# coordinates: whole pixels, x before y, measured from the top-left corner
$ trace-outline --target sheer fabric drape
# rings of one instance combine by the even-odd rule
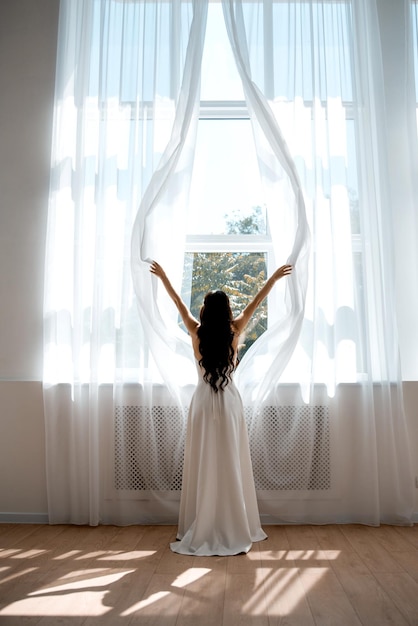
[[[45,299],[45,359],[44,378],[49,516],[51,522],[90,523],[130,523],[149,520],[176,520],[181,479],[182,447],[185,430],[185,412],[195,375],[189,347],[178,332],[169,335],[176,322],[169,307],[157,308],[148,266],[145,262],[133,281],[141,296],[138,313],[130,266],[136,266],[135,246],[131,260],[131,243],[140,227],[141,253],[168,262],[175,281],[182,270],[184,222],[182,218],[193,151],[193,124],[197,121],[196,107],[205,24],[206,2],[160,1],[61,1],[51,185],[47,243]],[[186,345],[173,362],[173,345]],[[179,392],[179,380],[188,379],[190,385]],[[155,349],[162,358],[155,361]],[[166,203],[163,191],[171,196]],[[165,433],[176,433],[168,440]]]
[[[384,99],[379,16],[375,2],[328,3],[324,2],[290,3],[254,2],[250,4],[224,0],[225,17],[253,122],[260,165],[266,187],[271,190],[269,215],[273,224],[274,197],[281,197],[273,165],[275,156],[283,165],[283,155],[275,149],[274,138],[278,131],[264,125],[265,105],[259,91],[263,93],[287,142],[303,186],[312,241],[309,284],[301,337],[280,380],[282,351],[264,374],[265,394],[253,411],[250,426],[253,442],[265,442],[268,436],[266,422],[272,406],[292,405],[290,412],[277,413],[278,430],[286,439],[286,447],[278,445],[276,454],[305,460],[298,466],[289,460],[279,478],[269,469],[275,465],[275,452],[263,443],[263,472],[268,490],[259,490],[260,511],[282,521],[345,521],[409,523],[412,509],[412,483],[401,384],[396,317],[395,254],[393,230],[396,208],[390,201],[388,186],[387,136],[381,131],[388,127]],[[317,480],[317,471],[330,437],[330,479],[327,490]],[[248,396],[251,378],[244,369],[244,397]],[[346,161],[355,158],[359,179],[353,181],[352,164]],[[249,361],[262,346],[262,340],[246,355]],[[307,424],[311,436],[302,436]],[[260,50],[264,51],[264,63],[260,62]],[[294,499],[296,483],[300,493]],[[262,339],[269,342],[268,331]],[[355,150],[348,146],[354,140]]]
[[[236,378],[246,405],[260,511],[265,522],[320,522],[409,523],[412,509],[412,487],[397,349],[393,234],[391,228],[395,208],[387,196],[387,162],[378,17],[374,0],[339,3],[223,0],[224,18],[252,122],[277,265],[290,258],[296,269],[284,292],[273,293],[280,316],[240,363]],[[181,289],[187,203],[198,114],[200,71],[207,7],[207,1],[91,2],[75,1],[61,6],[51,193],[46,265],[44,390],[47,440],[48,499],[51,522],[100,523],[176,522],[186,415],[195,379],[195,367],[188,338],[178,327],[176,311],[148,270],[150,257],[165,265],[176,288]],[[356,166],[347,166],[347,153],[356,154]]]

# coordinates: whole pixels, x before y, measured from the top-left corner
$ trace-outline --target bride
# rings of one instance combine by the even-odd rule
[[[219,555],[223,556],[249,552],[253,542],[263,540],[267,536],[261,528],[253,476],[247,432],[242,401],[233,379],[233,373],[236,367],[239,339],[255,311],[278,280],[292,272],[292,265],[283,265],[274,272],[253,299],[237,317],[233,317],[227,294],[220,290],[208,293],[205,297],[198,320],[194,317],[172,285],[162,267],[155,260],[151,265],[150,271],[160,279],[177,308],[191,338],[199,376],[197,386],[190,404],[187,427],[177,541],[170,545],[173,552],[199,556]]]

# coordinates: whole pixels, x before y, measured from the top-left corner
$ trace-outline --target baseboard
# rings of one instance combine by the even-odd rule
[[[17,512],[1,513],[0,511],[0,524],[4,523],[29,524],[49,524],[49,518],[47,513],[23,513]]]
[[[0,513],[0,524],[10,523],[23,524],[49,524],[49,518],[47,513],[15,513],[11,512],[9,513]],[[266,525],[273,524],[287,524],[290,522],[281,522],[276,519],[270,518],[270,516],[265,516],[261,515],[261,522]],[[413,513],[412,517],[412,521],[414,524],[418,524],[418,511]],[[175,522],[170,522],[170,524],[175,524]]]

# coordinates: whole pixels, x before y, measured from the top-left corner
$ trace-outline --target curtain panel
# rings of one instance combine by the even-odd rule
[[[201,117],[202,61],[208,17],[222,8],[221,21],[252,127],[255,153],[266,206],[273,264],[289,261],[296,267],[285,289],[274,294],[268,306],[277,313],[262,336],[251,346],[238,366],[237,380],[245,405],[260,513],[264,523],[412,523],[413,487],[403,404],[397,330],[396,205],[390,186],[384,59],[382,55],[382,20],[374,0],[284,2],[223,0],[222,5],[204,0],[61,1],[50,200],[46,259],[44,392],[47,445],[48,504],[51,523],[176,523],[178,510],[187,409],[197,376],[189,339],[178,323],[176,311],[148,271],[151,258],[163,264],[179,292],[182,286],[196,142]]]

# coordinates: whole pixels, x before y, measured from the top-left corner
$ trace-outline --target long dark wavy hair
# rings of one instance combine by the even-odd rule
[[[206,294],[200,314],[200,326],[197,332],[199,340],[199,349],[201,356],[199,363],[204,369],[204,380],[209,383],[215,392],[222,391],[231,379],[231,374],[235,366],[233,342],[234,336],[231,325],[232,315],[228,295],[224,292],[220,290]]]

